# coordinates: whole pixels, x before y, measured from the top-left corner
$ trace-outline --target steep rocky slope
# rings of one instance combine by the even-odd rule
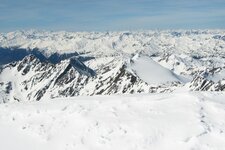
[[[135,70],[129,69],[130,64],[119,57],[116,58],[112,57],[106,59],[109,61],[102,64],[102,58],[91,60],[85,65],[82,61],[75,57],[63,61],[57,64],[53,64],[49,62],[41,62],[39,59],[32,55],[29,55],[20,61],[8,64],[3,66],[0,76],[1,87],[2,97],[1,101],[6,102],[10,100],[39,100],[43,98],[50,98],[74,96],[83,95],[104,95],[128,93],[145,93],[160,92],[171,91],[181,84],[179,81],[175,81],[160,83],[149,84],[143,80],[138,76],[134,74]],[[95,68],[91,68],[86,65],[91,62],[93,67],[93,63],[95,63]]]

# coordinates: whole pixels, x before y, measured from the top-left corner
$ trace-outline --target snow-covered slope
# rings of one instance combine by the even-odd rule
[[[132,58],[132,62],[130,67],[132,71],[133,71],[143,80],[150,84],[154,84],[172,82],[182,82],[178,75],[177,75],[170,70],[166,68],[165,68],[156,62],[151,59],[150,57],[144,56],[139,56],[138,54]]]
[[[158,150],[175,150],[179,149],[186,150],[191,150],[195,149],[202,150],[225,150],[225,145],[224,141],[225,137],[225,101],[225,93],[206,93],[187,92],[183,93],[160,94],[142,95],[112,96],[77,97],[77,98],[58,99],[52,100],[47,99],[37,102],[27,102],[0,104],[0,129],[1,149],[8,150],[20,149],[23,150],[47,150],[51,149],[58,150],[75,150],[73,149],[86,150],[94,149],[103,150],[147,150],[151,149]]]

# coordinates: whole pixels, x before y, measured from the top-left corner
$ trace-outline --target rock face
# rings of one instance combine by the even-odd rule
[[[212,81],[200,76],[196,76],[191,82],[189,87],[190,87],[191,90],[198,91],[207,91],[211,90],[213,86],[215,83]]]
[[[224,79],[217,82],[213,82],[212,80],[209,80],[205,78],[199,76],[195,77],[191,82],[189,87],[191,89],[189,90],[198,91],[225,91],[225,81]]]
[[[189,84],[189,86],[190,90],[199,91],[225,91],[225,77],[223,71],[224,73],[224,68],[218,67],[220,68],[212,68],[211,70],[207,69],[207,70],[196,75],[193,79]]]

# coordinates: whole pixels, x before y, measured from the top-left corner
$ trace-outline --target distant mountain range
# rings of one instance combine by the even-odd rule
[[[225,91],[225,30],[194,30],[188,31],[184,30],[170,31],[152,31],[130,32],[58,32],[36,31],[19,31],[0,34],[0,62],[1,66],[0,71],[0,102],[36,100],[42,100],[46,98],[67,97],[82,95],[100,95],[140,93],[155,93],[170,92],[176,90],[220,91]]]

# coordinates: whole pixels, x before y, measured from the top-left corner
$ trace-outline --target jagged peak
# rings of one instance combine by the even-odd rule
[[[38,59],[40,58],[38,58],[34,55],[32,54],[30,54],[26,56],[20,61],[20,63],[25,64],[35,63],[39,63],[42,62]]]
[[[59,74],[55,80],[55,81],[54,85],[58,83],[57,82],[67,74],[70,70],[72,68],[76,71],[81,75],[88,76],[88,77],[92,77],[96,76],[96,75],[95,71],[88,67],[81,61],[75,56],[76,57],[72,57],[72,58],[61,61],[59,64],[56,65],[61,66],[60,68],[62,69],[61,73]]]
[[[92,77],[96,75],[95,71],[88,67],[81,61],[78,59],[76,58],[78,57],[72,57],[71,59],[70,57],[69,64],[81,74],[88,76],[91,76]]]

